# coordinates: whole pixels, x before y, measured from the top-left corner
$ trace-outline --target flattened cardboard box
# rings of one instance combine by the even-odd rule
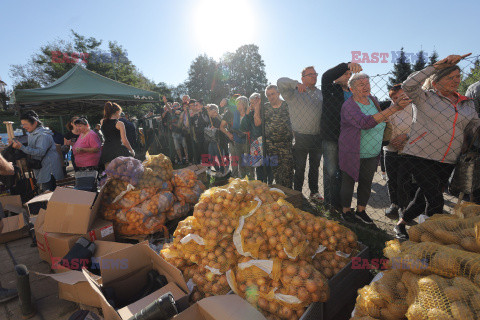
[[[94,220],[100,205],[101,194],[97,197],[96,193],[65,188],[57,188],[53,193],[48,203],[44,226],[44,230],[47,232],[73,234],[86,234]]]
[[[100,267],[103,286],[107,286],[113,288],[119,302],[123,302],[128,301],[132,294],[142,289],[147,282],[147,273],[151,270],[156,270],[167,278],[168,285],[141,299],[122,308],[117,311],[108,303],[101,290],[100,284],[94,279],[84,270],[85,275],[100,302],[105,320],[122,320],[129,319],[132,315],[163,295],[164,293],[171,292],[176,301],[186,296],[188,289],[181,272],[163,259],[144,242],[115,252],[102,257],[102,263]],[[116,263],[119,268],[111,268],[112,263]]]
[[[56,265],[55,270],[56,274],[43,274],[52,278],[58,282],[59,298],[70,301],[94,307],[101,308],[100,300],[98,298],[95,292],[89,284],[83,272],[68,269],[60,265]],[[103,256],[122,249],[132,246],[131,244],[103,241],[95,241],[96,248],[94,256],[95,262],[92,268],[99,268],[102,263]],[[90,273],[90,276],[100,283],[102,282],[101,276],[97,276]]]
[[[26,231],[23,214],[18,214],[18,215],[5,218],[2,219],[3,227],[0,234],[0,243],[5,243],[29,236],[27,231]]]
[[[249,303],[237,295],[232,294],[230,295],[226,295],[209,297],[201,300],[196,303],[176,316],[171,319],[175,320],[255,320],[267,320],[264,316]]]
[[[91,241],[99,240],[108,241],[115,241],[113,226],[113,223],[105,220],[98,219],[93,223],[92,228],[89,232],[83,235],[75,235],[45,232],[44,228],[45,210],[41,209],[38,215],[35,224],[35,233],[37,241],[37,247],[41,259],[52,265],[52,260],[58,260],[64,257],[68,253],[75,243],[81,236]]]

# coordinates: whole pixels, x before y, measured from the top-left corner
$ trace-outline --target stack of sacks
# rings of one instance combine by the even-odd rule
[[[115,222],[115,232],[120,235],[148,235],[165,229],[165,221],[173,216],[187,215],[190,210],[190,206],[198,201],[200,194],[204,190],[204,186],[197,179],[195,175],[187,177],[188,187],[184,186],[187,182],[179,178],[175,178],[171,160],[162,154],[152,156],[148,155],[146,160],[142,163],[135,159],[123,157],[116,158],[111,162],[106,171],[108,179],[103,188],[105,188],[102,200],[102,212],[105,219]],[[186,189],[191,190],[195,189],[195,196],[185,196]],[[173,192],[177,189],[176,193],[182,196],[181,202]],[[172,182],[180,186],[174,188]],[[183,177],[184,173],[180,172],[179,175]]]
[[[339,253],[345,257],[357,251],[357,239],[353,232],[333,221],[312,215],[297,209],[284,200],[285,194],[261,182],[236,179],[231,179],[228,185],[209,189],[202,194],[199,201],[195,206],[193,216],[180,222],[174,234],[174,241],[164,247],[161,253],[165,259],[183,271],[186,280],[191,280],[196,286],[195,299],[222,294],[231,289],[257,307],[270,319],[299,319],[309,304],[318,301],[326,301],[329,296],[328,283],[322,265],[314,262],[320,260],[317,256],[325,256]],[[329,263],[327,274],[330,275],[340,263]]]

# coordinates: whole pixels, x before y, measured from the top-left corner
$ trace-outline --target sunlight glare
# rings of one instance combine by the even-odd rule
[[[254,38],[255,22],[253,9],[248,0],[200,0],[193,12],[194,16],[192,28],[194,29],[195,39],[198,48],[209,56],[217,59],[227,52],[233,52],[239,47],[245,44],[250,44],[254,42]]]

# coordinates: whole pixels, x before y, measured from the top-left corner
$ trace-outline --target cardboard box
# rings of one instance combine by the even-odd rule
[[[41,208],[36,218],[34,225],[35,234],[37,245],[38,252],[41,259],[50,263],[51,263],[50,257],[48,252],[46,248],[46,242],[44,238],[45,232],[43,228],[45,217],[45,215],[46,211],[42,209]]]
[[[215,296],[203,299],[199,301],[173,318],[175,320],[242,320],[246,319],[251,320],[267,320],[264,316],[250,304],[239,296],[233,294],[231,295]]]
[[[58,290],[59,298],[70,301],[94,307],[101,308],[100,300],[97,298],[96,294],[89,284],[83,272],[71,270],[59,265],[57,265],[55,270],[56,274],[43,274],[52,278],[58,282]],[[101,263],[102,257],[110,253],[132,246],[131,244],[103,241],[95,241],[96,248],[94,256],[99,264],[95,263],[95,267],[98,267]],[[89,275],[98,282],[101,283],[102,281],[101,277],[91,274]]]
[[[53,193],[48,203],[44,224],[44,230],[47,232],[73,234],[83,234],[87,233],[93,222],[100,205],[100,195],[98,198],[96,193],[65,188],[57,188]],[[99,200],[95,201],[96,197]]]
[[[1,223],[3,223],[3,227],[0,234],[0,243],[5,243],[26,237],[29,235],[25,225],[23,214],[18,214],[18,215],[5,218],[2,219]]]
[[[20,195],[9,195],[7,196],[1,196],[0,198],[0,202],[5,212],[6,211],[17,213],[24,213],[25,211],[22,204],[21,197]]]
[[[44,224],[46,213],[42,208],[39,213],[35,222],[35,233],[37,241],[37,246],[39,253],[41,259],[52,265],[52,260],[56,260],[60,259],[66,255],[81,236],[91,241],[99,240],[108,241],[115,241],[113,226],[113,222],[98,219],[93,223],[92,228],[88,233],[81,235],[76,235],[56,233],[49,233],[45,231]]]
[[[132,295],[140,291],[147,283],[147,273],[151,270],[156,270],[167,278],[168,285],[137,301],[122,308],[117,311],[108,303],[101,290],[101,285],[90,276],[86,270],[83,271],[90,285],[96,293],[96,297],[100,302],[105,320],[122,320],[127,319],[164,294],[170,292],[173,294],[175,301],[185,297],[188,289],[181,272],[176,268],[164,260],[149,247],[148,243],[143,242],[133,246],[120,250],[102,257],[100,268],[102,279],[102,285],[112,287],[120,304],[128,300]]]
[[[52,196],[54,194],[53,193],[49,191],[50,192],[46,193],[40,195],[33,198],[27,202],[25,204],[28,209],[30,216],[37,215],[38,215],[39,211],[39,210],[44,209],[46,210],[48,202]]]

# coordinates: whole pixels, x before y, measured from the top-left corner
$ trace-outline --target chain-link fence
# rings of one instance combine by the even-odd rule
[[[302,191],[305,197],[336,211],[339,217],[354,222],[372,224],[391,233],[399,218],[410,224],[421,214],[430,215],[444,211],[451,212],[461,190],[468,194],[467,199],[479,202],[478,191],[465,192],[465,188],[451,188],[452,173],[478,126],[478,102],[480,98],[480,68],[477,55],[462,60],[456,68],[454,62],[444,68],[427,67],[404,81],[402,86],[390,87],[393,74],[370,75],[368,79],[357,73],[350,77],[350,65],[341,64],[319,75],[312,66],[303,70],[301,82],[286,78],[278,79],[278,87],[268,87],[265,94],[270,103],[264,104],[254,97],[249,100],[241,98],[206,108],[194,103],[189,106],[169,109],[158,121],[161,133],[157,145],[178,162],[183,160],[206,165],[219,180],[227,174],[242,177],[246,175],[270,183],[276,183]],[[456,179],[464,183],[466,178],[473,178],[457,175]],[[346,211],[349,207],[357,208],[350,212]]]

